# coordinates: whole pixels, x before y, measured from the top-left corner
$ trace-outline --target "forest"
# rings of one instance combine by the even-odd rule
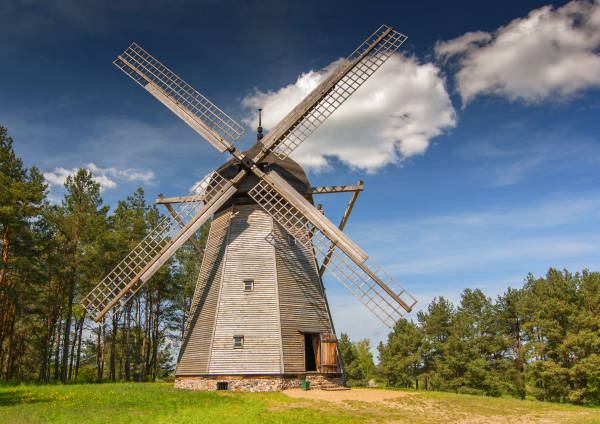
[[[112,381],[172,381],[175,358],[202,258],[191,243],[186,243],[116,315],[97,325],[78,303],[164,217],[155,205],[147,203],[141,187],[111,210],[100,197],[100,187],[89,170],[81,169],[64,183],[66,193],[59,204],[52,204],[47,200],[48,188],[39,169],[34,166],[27,168],[14,152],[12,139],[0,125],[0,380],[67,384]],[[351,341],[345,333],[340,335],[339,346],[349,386],[367,385],[368,380],[382,381],[389,387],[444,391],[487,396],[509,395],[521,399],[532,397],[543,401],[600,404],[600,343],[598,310],[600,306],[600,273],[586,271],[572,273],[551,268],[544,277],[527,276],[522,287],[508,289],[494,300],[478,289],[464,289],[458,306],[439,296],[417,314],[417,322],[401,319],[391,331],[386,342],[377,346],[379,363],[374,365],[369,339]],[[202,249],[206,243],[210,221],[193,236]]]
[[[100,195],[100,184],[94,181],[91,171],[81,169],[65,181],[66,194],[59,205],[53,205],[47,200],[48,188],[39,169],[35,166],[25,168],[21,159],[15,156],[12,139],[5,128],[0,127],[0,306],[0,380],[52,382],[131,381],[153,381],[167,377],[173,370],[173,354],[182,335],[201,260],[195,248],[188,242],[153,277],[124,308],[107,322],[96,324],[78,303],[164,217],[155,205],[147,204],[142,187],[119,203],[110,213]],[[207,222],[194,236],[200,247],[205,244],[211,222]]]
[[[509,288],[494,300],[478,289],[465,289],[460,296],[460,304],[454,305],[443,297],[436,298],[418,314],[416,322],[401,319],[389,334],[386,342],[381,342],[377,348],[379,364],[374,366],[368,339],[353,343],[342,333],[340,344],[348,380],[351,385],[366,385],[366,367],[375,367],[372,375],[392,387],[432,390],[498,397],[506,394],[518,399],[535,398],[542,401],[596,404],[600,404],[600,340],[598,310],[600,306],[600,273],[584,271],[575,274],[550,268],[545,277],[527,276],[521,288]]]

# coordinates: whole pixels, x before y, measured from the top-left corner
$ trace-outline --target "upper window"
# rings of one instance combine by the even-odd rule
[[[244,290],[247,291],[253,291],[254,284],[254,280],[250,279],[245,279],[244,282]]]
[[[288,234],[288,241],[289,245],[294,246],[296,245],[296,240],[295,236],[291,235]]]
[[[236,348],[243,348],[243,343],[244,337],[242,336],[234,336],[233,338],[234,342],[233,347]]]

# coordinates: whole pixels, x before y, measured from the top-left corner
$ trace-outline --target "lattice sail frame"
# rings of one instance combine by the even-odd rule
[[[383,24],[379,29],[351,54],[331,75],[342,72],[356,61],[358,62],[319,102],[282,140],[273,150],[276,155],[283,159],[288,156],[314,131],[378,69],[403,43],[408,37],[393,30],[384,38],[369,52],[361,57],[389,28]],[[308,98],[320,95],[317,88],[306,97]],[[290,115],[290,120],[295,117]]]
[[[134,43],[113,63],[143,87],[150,83],[156,86],[208,126],[225,140],[232,144],[246,131],[231,118],[193,88],[135,43]]]
[[[262,179],[249,191],[249,195],[268,213],[306,248],[311,249],[318,263],[325,266],[333,275],[385,324],[392,328],[397,321],[405,315],[405,309],[394,299],[353,260],[330,240],[317,226],[291,205],[266,182]],[[376,263],[369,257],[363,264],[385,285],[389,288],[408,305],[410,310],[417,302],[415,298],[411,295]]]
[[[214,171],[197,184],[185,200],[176,207],[173,213],[169,214],[106,276],[86,297],[81,303],[92,317],[96,316],[119,294],[126,289],[129,284],[150,262],[155,257],[160,254],[171,239],[200,212],[213,193],[218,193],[226,184],[227,180]],[[129,290],[126,295],[121,298],[117,304],[106,313],[105,317],[111,317],[120,310],[145,283],[151,275],[143,275]]]

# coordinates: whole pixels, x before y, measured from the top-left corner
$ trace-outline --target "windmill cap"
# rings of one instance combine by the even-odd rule
[[[301,194],[305,196],[310,185],[307,175],[301,166],[295,161],[288,157],[282,159],[271,152],[259,165],[263,172],[275,171],[283,178],[297,191]],[[236,158],[232,158],[216,170],[221,176],[227,179],[232,179],[239,173],[240,161]],[[258,183],[258,178],[254,175],[249,175],[238,187],[238,192],[235,196],[243,195],[246,193]],[[263,146],[262,142],[258,142],[250,149],[242,153],[252,159],[262,150]]]

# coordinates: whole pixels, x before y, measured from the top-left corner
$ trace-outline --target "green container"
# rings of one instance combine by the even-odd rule
[[[310,381],[308,381],[304,380],[303,382],[302,380],[302,389],[305,390],[310,390],[309,385],[310,387]]]

